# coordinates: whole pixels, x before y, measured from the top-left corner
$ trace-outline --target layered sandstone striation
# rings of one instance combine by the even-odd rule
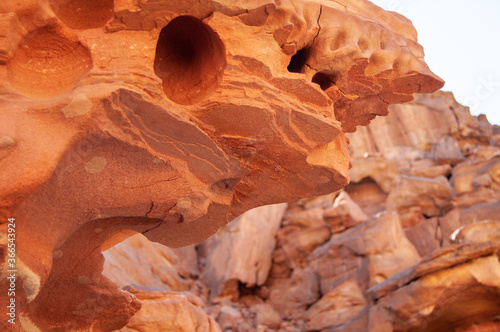
[[[215,236],[195,246],[179,249],[162,249],[141,235],[134,236],[105,252],[106,262],[103,274],[126,289],[128,283],[146,291],[151,284],[165,292],[182,292],[196,298],[201,308],[225,331],[460,331],[498,331],[500,326],[500,180],[497,176],[500,165],[500,145],[492,143],[500,132],[500,127],[491,125],[482,117],[473,117],[448,93],[438,92],[431,95],[418,95],[413,103],[393,106],[388,117],[374,120],[365,130],[349,135],[353,142],[370,141],[369,145],[353,147],[354,166],[351,172],[355,180],[341,191],[284,205],[265,206],[249,211],[217,232]],[[427,130],[422,119],[432,115],[441,122],[432,124],[441,134],[426,139],[424,148],[419,140],[402,147],[399,142],[409,142],[413,131]],[[147,317],[155,323],[160,311],[141,309],[137,316],[144,320],[140,326],[134,323],[133,328],[142,331],[151,331]],[[406,129],[385,125],[411,113],[417,107],[419,111],[413,123],[406,117]],[[192,308],[192,318],[178,330],[187,332],[199,319],[199,308]],[[443,142],[452,142],[452,156],[460,152],[460,162],[440,152]],[[394,177],[380,177],[380,165],[392,165]],[[182,301],[176,307],[164,312],[174,315],[186,305]],[[365,134],[376,131],[386,132],[386,136],[374,135],[368,140]],[[173,323],[173,319],[163,321],[164,330]],[[464,189],[456,190],[458,183],[469,183]],[[198,331],[211,331],[212,325],[206,325]],[[143,275],[133,271],[154,271]],[[355,177],[362,171],[369,175]],[[138,252],[137,259],[129,258]],[[446,116],[451,109],[454,116]]]
[[[211,320],[201,314],[197,302],[162,293],[150,294],[141,290],[124,292],[101,274],[104,261],[101,251],[138,232],[152,240],[175,248],[204,240],[228,222],[253,207],[335,192],[348,184],[350,161],[346,133],[366,124],[377,115],[386,115],[388,104],[409,101],[415,92],[433,92],[444,83],[427,68],[415,30],[407,19],[395,13],[386,12],[364,0],[318,1],[222,1],[28,0],[0,4],[0,192],[2,287],[6,286],[7,218],[16,218],[17,328],[46,331],[88,330],[105,331],[122,328],[141,307],[139,299],[157,298],[165,308],[177,299],[194,312],[198,323],[211,325]],[[300,293],[299,281],[314,283],[315,270],[307,269],[294,273],[295,283],[274,285],[277,290],[293,289]],[[319,291],[290,310],[284,301],[277,312],[302,311],[319,297]],[[260,286],[268,264],[252,268],[253,277],[242,281]],[[254,315],[265,321],[277,316],[264,305]],[[329,228],[322,224],[310,231],[327,240]],[[212,286],[224,291],[225,279],[221,276]],[[317,244],[304,242],[304,257]],[[462,169],[464,188],[472,173]],[[177,278],[179,291],[190,285]],[[228,278],[244,278],[241,270]],[[2,314],[1,326],[11,328]],[[0,303],[3,308],[9,299],[2,295]],[[259,247],[259,253],[269,251],[269,246]],[[213,261],[207,253],[207,270]],[[488,183],[485,176],[474,183]],[[235,253],[227,252],[230,261]]]

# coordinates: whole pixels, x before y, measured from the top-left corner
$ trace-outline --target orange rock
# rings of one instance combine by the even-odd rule
[[[148,279],[154,282],[159,279],[175,286],[176,276],[182,276],[183,287],[192,287],[188,294],[200,295],[194,303],[216,319],[222,329],[242,331],[337,331],[446,330],[449,326],[460,331],[495,330],[498,324],[498,292],[499,194],[494,185],[476,186],[486,175],[492,180],[489,171],[474,178],[472,190],[457,195],[443,175],[470,165],[479,166],[495,157],[497,149],[476,140],[472,148],[464,151],[463,136],[454,135],[466,160],[456,165],[439,165],[431,157],[437,146],[454,140],[438,139],[425,150],[403,146],[387,147],[381,152],[366,158],[394,165],[394,173],[410,181],[404,196],[386,201],[388,197],[372,178],[382,179],[366,171],[369,176],[347,186],[344,190],[320,197],[304,198],[289,204],[280,223],[280,216],[266,218],[264,213],[247,213],[233,224],[227,225],[213,238],[186,253],[159,247],[148,255],[151,259],[130,260],[132,252],[143,258],[142,253],[155,247],[141,243],[141,247],[131,238],[106,251],[105,255],[111,259],[104,266],[118,265],[131,276],[120,276],[118,284],[133,282],[138,270],[151,272]],[[254,262],[268,262],[272,256],[272,266],[263,285],[244,284],[241,270],[257,276],[260,272]],[[224,282],[224,293],[210,302],[209,288],[198,277],[192,263],[197,258],[206,283],[218,278]],[[441,207],[443,213],[434,217],[424,216],[423,211],[432,211],[429,202]],[[401,192],[401,182],[387,182],[390,194]],[[106,241],[106,245],[115,243],[123,237],[123,230]],[[143,319],[133,328],[146,329],[149,320]],[[396,212],[383,212],[386,207],[397,201]],[[162,312],[174,315],[177,307],[170,307]],[[373,172],[384,172],[372,161]],[[251,211],[267,211],[268,206]],[[161,262],[161,267],[152,267],[155,262]],[[340,227],[340,220],[350,227]],[[467,137],[467,145],[475,141]],[[429,105],[434,105],[432,98],[428,98]],[[240,223],[244,217],[247,228]],[[151,321],[157,316],[151,311]],[[248,246],[254,249],[249,255]]]
[[[350,196],[362,209],[367,215],[372,217],[376,215],[376,214],[385,210],[385,203],[387,195],[377,183],[369,178],[367,178],[358,183],[352,183],[347,187],[345,189]]]
[[[465,159],[459,147],[457,140],[451,137],[447,136],[443,136],[433,145],[431,153],[432,158],[436,161],[437,164],[444,165],[448,164],[453,166],[457,164]]]
[[[131,284],[139,286],[148,286],[169,291],[186,291],[192,288],[192,280],[188,277],[195,277],[199,275],[197,258],[194,246],[187,247],[176,249],[171,249],[165,246],[150,241],[141,234],[136,234],[102,253],[106,259],[103,268],[103,275],[109,279],[121,288]],[[141,269],[136,267],[141,265]]]
[[[393,212],[383,214],[377,218],[358,225],[335,237],[325,244],[314,251],[309,257],[310,265],[320,278],[321,292],[325,294],[350,279],[360,280],[360,287],[363,291],[383,281],[392,275],[420,261],[420,257],[415,248],[405,236],[397,214]]]
[[[482,187],[492,187],[496,190],[500,190],[500,156],[483,161],[477,162],[471,161],[460,164],[452,170],[452,181],[454,189],[459,193],[464,193]]]
[[[500,220],[495,221],[493,220],[484,220],[484,221],[476,223],[469,225],[465,225],[456,230],[450,237],[451,243],[477,242],[475,243],[490,242],[500,242]]]
[[[424,177],[435,178],[441,176],[447,176],[451,174],[452,167],[448,164],[440,165],[435,165],[431,160],[426,159],[422,160],[421,159],[421,163],[416,162],[412,164],[411,174],[409,175],[419,177]]]
[[[346,133],[366,124],[377,115],[386,115],[388,104],[411,100],[415,92],[433,92],[445,83],[431,72],[423,60],[423,51],[411,22],[398,14],[387,12],[364,0],[314,1],[291,0],[276,4],[272,1],[193,1],[32,0],[8,2],[0,7],[0,209],[3,234],[6,230],[5,218],[17,218],[19,277],[25,283],[18,295],[18,313],[39,329],[62,329],[70,323],[79,329],[118,329],[138,310],[138,301],[123,294],[101,275],[103,258],[100,252],[137,231],[149,239],[175,248],[204,240],[233,218],[254,207],[337,191],[348,184],[350,163]],[[93,316],[80,317],[77,308],[84,300],[99,308]],[[118,300],[101,304],[102,293]]]
[[[281,247],[284,252],[291,267],[296,268],[303,268],[307,265],[305,262],[309,254],[315,249],[330,239],[332,231],[327,225],[317,227],[295,230],[288,233],[281,242]]]
[[[281,322],[281,318],[280,314],[273,309],[269,304],[259,304],[252,307],[252,310],[255,314],[255,323],[258,325],[262,325],[267,327],[271,329],[279,329]]]
[[[305,317],[305,326],[307,331],[318,331],[330,326],[339,325],[357,316],[365,307],[367,303],[357,283],[351,279],[327,293],[308,310]]]
[[[304,315],[309,306],[317,301],[320,297],[320,292],[318,276],[311,268],[307,267],[306,269],[298,269],[294,270],[289,279],[281,280],[270,280],[274,283],[270,286],[269,285],[270,293],[267,302],[283,317],[294,320],[300,320]]]
[[[394,330],[415,330],[424,329],[434,331],[445,329],[453,329],[486,321],[497,315],[500,309],[500,265],[497,254],[499,246],[485,243],[448,248],[436,253],[416,266],[404,271],[368,291],[379,300],[374,308],[374,316],[390,317],[391,325]]]
[[[460,137],[458,144],[462,147],[469,143],[475,145],[479,143],[489,144],[492,133],[492,126],[485,122],[481,122],[475,117],[471,115],[468,108],[457,103],[452,93],[440,91],[431,94],[418,94],[413,102],[390,106],[390,115],[386,117],[379,117],[366,127],[360,127],[355,134],[349,134],[351,154],[354,158],[362,157],[364,153],[372,154],[378,152],[383,152],[387,147],[405,146],[427,151],[443,136]],[[420,125],[425,123],[425,126]]]
[[[488,202],[476,204],[466,208],[460,208],[454,209],[448,213],[442,218],[440,220],[440,226],[442,233],[444,243],[449,243],[451,235],[462,226],[464,226],[489,220],[500,221],[500,201],[498,199]]]
[[[343,191],[339,195],[331,208],[325,210],[324,217],[333,232],[339,232],[356,225],[356,224],[367,221],[369,218],[356,202],[353,201],[347,192]]]
[[[203,242],[201,250],[207,253],[204,270],[201,277],[211,290],[210,295],[212,299],[218,296],[231,296],[237,300],[239,294],[230,294],[238,289],[231,289],[231,285],[240,282],[248,287],[260,286],[264,284],[270,271],[272,259],[272,253],[275,247],[275,235],[279,228],[287,204],[275,204],[277,205],[264,206],[248,211],[239,217],[226,227],[218,231],[214,236]]]
[[[388,193],[391,189],[395,179],[398,174],[398,166],[396,162],[386,159],[381,156],[368,156],[365,158],[361,158],[355,159],[355,166],[351,169],[350,174],[353,182],[359,182],[366,178],[372,178],[384,192]]]
[[[387,206],[388,210],[401,211],[412,207],[416,207],[420,208],[421,213],[427,216],[440,216],[444,214],[444,207],[448,202],[451,196],[451,187],[447,179],[443,176],[431,179],[422,177],[400,176],[389,194],[387,201]]]
[[[136,287],[127,287],[126,290],[136,296],[142,303],[142,308],[131,319],[126,326],[119,330],[123,332],[142,331],[148,332],[161,331],[192,332],[190,331],[218,332],[222,331],[218,323],[204,311],[201,300],[194,295],[155,290],[144,289]]]
[[[230,329],[236,329],[244,323],[242,315],[240,311],[234,307],[230,305],[223,305],[219,310],[217,317],[217,321],[221,327],[225,330]]]

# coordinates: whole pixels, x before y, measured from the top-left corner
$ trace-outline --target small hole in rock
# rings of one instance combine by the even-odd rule
[[[333,85],[333,82],[326,74],[319,72],[315,74],[312,79],[312,82],[318,84],[323,91],[327,89]]]
[[[290,62],[287,68],[289,72],[300,73],[305,65],[307,60],[308,50],[308,49],[303,48],[305,49],[298,50],[296,54],[291,57]]]
[[[162,81],[163,90],[168,98],[180,104],[189,105],[197,103],[203,100],[217,88],[222,78],[224,69],[226,65],[225,48],[219,37],[211,28],[195,17],[189,16],[181,16],[172,20],[161,32],[157,44],[154,66],[155,73]]]

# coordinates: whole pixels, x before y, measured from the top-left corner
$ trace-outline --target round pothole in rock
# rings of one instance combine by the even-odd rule
[[[69,28],[76,29],[88,29],[101,27],[105,25],[113,16],[114,0],[50,0],[50,4],[54,12],[62,22],[66,24]]]
[[[80,78],[89,72],[92,67],[91,55],[87,48],[77,41],[69,39],[58,33],[53,27],[44,27],[27,34],[19,45],[14,56],[7,66],[9,80],[13,87],[24,95],[34,98],[46,98],[70,92]]]
[[[191,105],[202,101],[217,89],[222,79],[224,69],[226,65],[225,48],[219,37],[209,26],[192,16],[181,16],[172,20],[161,32],[157,44],[154,66],[155,73],[162,81],[163,90],[168,98],[177,103],[185,105]]]

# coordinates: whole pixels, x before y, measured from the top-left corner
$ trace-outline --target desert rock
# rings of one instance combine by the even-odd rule
[[[105,257],[100,253],[138,232],[151,240],[174,248],[203,241],[228,222],[252,208],[335,192],[348,185],[350,162],[347,133],[388,112],[388,105],[412,100],[414,93],[430,93],[442,87],[444,82],[430,71],[423,59],[424,53],[411,22],[397,13],[387,12],[365,0],[316,1],[193,1],[81,1],[47,0],[7,2],[0,7],[0,184],[1,246],[7,247],[7,219],[15,216],[19,290],[16,295],[18,317],[24,328],[47,330],[121,329],[140,308],[140,301],[101,275]],[[457,128],[479,141],[492,134],[477,123],[464,122]],[[168,273],[174,279],[160,284],[181,289],[190,283],[176,279],[173,267]],[[314,296],[300,304],[301,310],[316,300]],[[0,304],[5,307],[7,299],[2,296]],[[8,326],[3,316],[1,328]]]
[[[469,135],[474,127],[469,126],[467,130],[455,132],[453,140],[436,138],[423,149],[417,147],[391,146],[366,158],[374,158],[394,165],[394,180],[387,183],[387,193],[370,177],[357,178],[343,190],[316,197],[305,198],[280,206],[278,214],[268,213],[277,207],[264,206],[248,212],[218,232],[215,238],[189,249],[188,254],[176,251],[165,255],[168,280],[177,280],[177,274],[191,290],[180,294],[193,294],[199,307],[215,320],[223,330],[248,332],[261,331],[295,332],[304,331],[440,331],[449,329],[459,331],[494,331],[499,329],[498,315],[500,311],[499,258],[500,215],[499,192],[496,186],[473,186],[466,192],[453,190],[453,175],[469,164],[473,174],[487,162],[495,159],[496,147]],[[464,159],[457,164],[451,159],[438,163],[431,155],[443,141],[457,142]],[[130,239],[105,252],[110,262],[124,261],[136,251]],[[451,94],[443,94],[450,99],[445,103],[440,92],[433,95],[417,96],[425,107],[438,110],[440,104],[454,104]],[[207,257],[232,255],[236,265],[222,264],[216,269],[207,267]],[[267,274],[259,274],[255,261],[268,262],[272,263]],[[264,234],[249,230],[241,232],[241,221],[265,230]],[[250,271],[255,277],[265,275],[259,283],[248,283],[248,276],[240,271]],[[214,243],[241,244],[237,246],[228,245],[223,253],[211,249]],[[107,262],[103,274],[111,276],[107,271],[117,271]],[[193,269],[192,254],[197,258],[199,270]],[[225,285],[226,292],[221,295],[219,284]],[[482,127],[483,133],[492,132],[495,127],[489,129]],[[267,225],[262,223],[265,215],[270,216]],[[149,268],[149,261],[144,261],[144,267]],[[211,282],[218,277],[220,284]]]
[[[142,301],[142,308],[132,318],[127,325],[118,331],[125,332],[139,331],[144,332],[166,331],[185,332],[199,331],[200,332],[221,332],[222,330],[215,320],[203,310],[203,303],[201,299],[197,299],[194,295],[147,289],[130,287],[125,288]]]

